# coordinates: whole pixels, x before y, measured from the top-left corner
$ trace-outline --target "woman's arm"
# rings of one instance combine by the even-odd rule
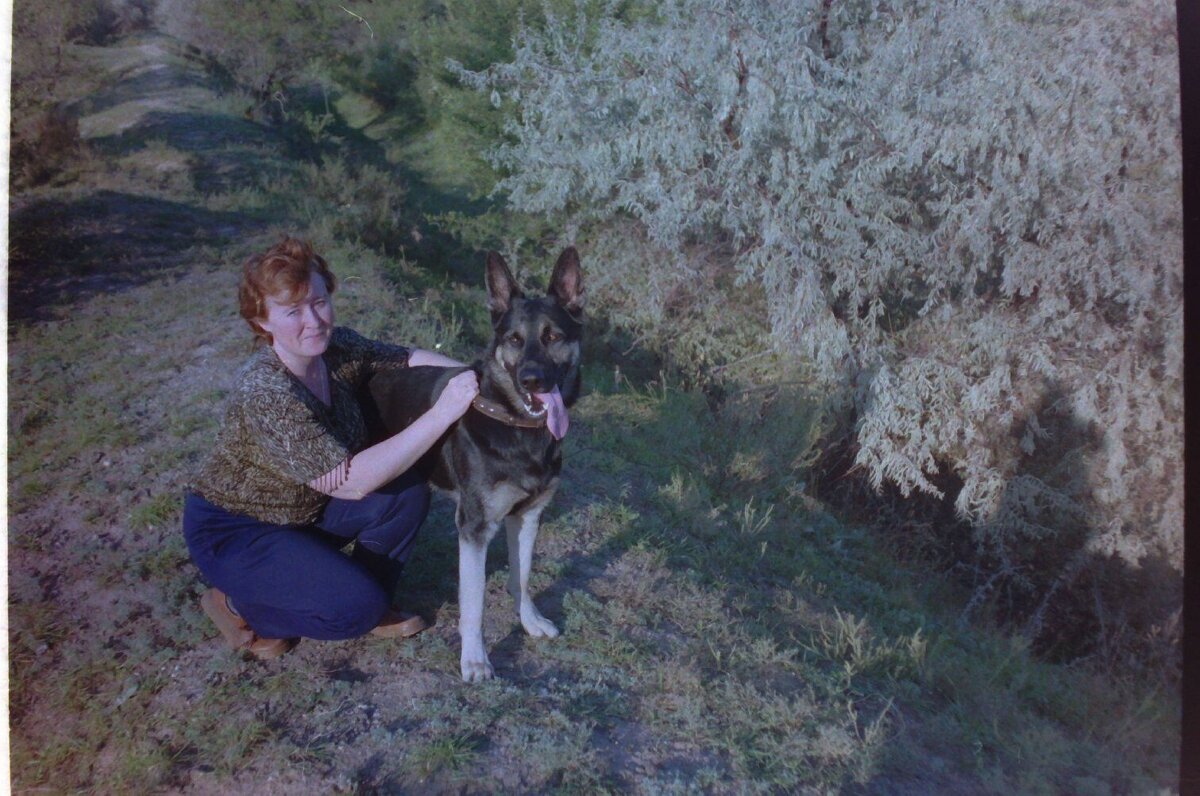
[[[476,376],[473,371],[465,371],[450,380],[433,406],[401,432],[347,459],[325,474],[307,483],[313,489],[336,498],[357,500],[389,482],[410,468],[468,408],[478,391]]]
[[[408,363],[412,366],[428,365],[442,367],[460,367],[466,364],[458,361],[436,352],[427,350],[414,348],[410,351]]]

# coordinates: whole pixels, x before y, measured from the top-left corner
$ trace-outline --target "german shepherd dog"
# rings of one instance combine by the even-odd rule
[[[426,467],[431,484],[450,493],[458,505],[455,516],[459,537],[459,593],[462,678],[469,683],[492,678],[494,673],[485,648],[482,629],[487,546],[503,522],[506,528],[510,569],[508,587],[524,629],[533,637],[557,637],[559,630],[536,609],[527,589],[540,515],[558,487],[561,464],[560,441],[567,428],[567,411],[579,395],[583,297],[579,255],[573,247],[563,250],[556,264],[546,296],[525,299],[504,259],[494,251],[486,256],[486,280],[494,337],[485,355],[470,366],[479,378],[479,394],[472,406],[416,466]],[[379,373],[368,383],[367,421],[387,435],[398,433],[432,406],[447,382],[464,368],[413,367]]]

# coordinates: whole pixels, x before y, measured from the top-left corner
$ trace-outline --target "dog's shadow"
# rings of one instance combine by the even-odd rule
[[[435,494],[430,510],[416,543],[413,556],[405,568],[399,585],[398,598],[403,609],[421,614],[436,624],[444,606],[457,604],[458,542],[454,519],[454,506],[452,502]]]

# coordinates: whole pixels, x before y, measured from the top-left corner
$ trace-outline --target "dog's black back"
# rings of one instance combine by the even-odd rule
[[[538,404],[531,396],[558,388],[565,406],[571,407],[580,394],[583,290],[578,255],[572,247],[560,255],[546,296],[524,298],[502,257],[493,251],[487,257],[487,281],[494,334],[486,353],[469,367],[478,375],[481,397],[506,409],[512,416],[529,418]],[[528,506],[546,498],[555,487],[561,467],[561,443],[544,427],[532,428],[515,426],[471,408],[417,464],[433,484],[458,495],[458,527],[465,536],[484,536],[487,523],[496,521],[497,493],[517,498],[504,508],[507,514],[519,514]],[[379,372],[368,383],[363,409],[374,440],[399,433],[432,406],[449,380],[468,368],[413,367]]]

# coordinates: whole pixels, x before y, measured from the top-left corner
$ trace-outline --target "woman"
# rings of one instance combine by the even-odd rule
[[[452,379],[433,407],[402,432],[366,448],[364,419],[355,395],[375,370],[413,365],[458,366],[462,364],[436,353],[373,342],[344,327],[335,327],[331,294],[337,284],[325,261],[304,241],[288,238],[245,263],[239,291],[240,313],[262,345],[242,368],[232,391],[214,448],[202,466],[185,499],[183,527],[191,557],[211,586],[200,603],[230,645],[264,659],[284,654],[294,638],[347,639],[370,633],[389,637],[410,636],[426,628],[424,619],[390,609],[394,589],[429,505],[429,487],[410,468],[467,409],[478,390],[475,374],[468,370]],[[353,539],[354,551],[348,558],[338,550]]]

